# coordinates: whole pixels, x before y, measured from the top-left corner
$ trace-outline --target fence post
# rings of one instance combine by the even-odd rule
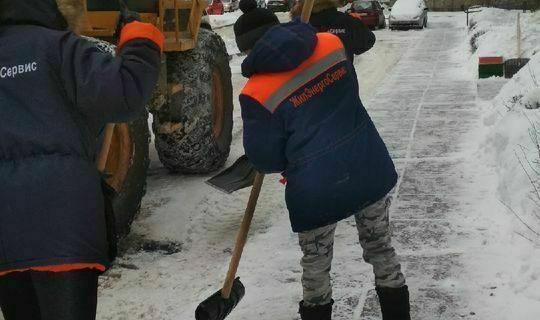
[[[521,58],[521,33],[520,18],[520,14],[518,11],[517,16],[517,57],[518,59]]]

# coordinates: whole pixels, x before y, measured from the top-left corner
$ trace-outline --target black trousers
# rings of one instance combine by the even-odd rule
[[[55,273],[31,271],[13,273],[0,277],[0,306],[5,320],[95,320],[96,314],[98,278],[98,272],[89,269]]]

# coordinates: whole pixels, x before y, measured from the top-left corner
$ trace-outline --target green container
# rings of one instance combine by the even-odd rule
[[[503,77],[504,75],[504,64],[479,64],[479,78],[484,79],[482,78],[487,78],[495,76],[498,77]]]

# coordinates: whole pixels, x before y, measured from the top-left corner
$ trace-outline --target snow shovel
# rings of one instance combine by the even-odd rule
[[[196,320],[222,320],[226,318],[238,304],[245,294],[245,288],[239,278],[235,278],[237,269],[239,264],[257,202],[265,175],[261,173],[256,173],[254,180],[253,186],[241,225],[237,235],[235,245],[230,262],[228,271],[222,288],[204,301],[198,306],[195,312],[195,316]]]
[[[243,155],[232,165],[217,175],[205,182],[219,190],[229,194],[241,189],[251,186],[254,182],[256,171],[252,164],[248,160],[247,156]],[[308,24],[315,0],[305,0],[301,16],[301,21]]]
[[[256,174],[256,170],[247,157],[248,156],[243,155],[232,165],[217,175],[206,181],[206,183],[228,194],[232,193],[236,191],[253,185]]]

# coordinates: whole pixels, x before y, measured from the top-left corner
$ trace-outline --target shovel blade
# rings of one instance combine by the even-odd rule
[[[229,194],[241,189],[252,186],[256,175],[256,170],[248,159],[247,156],[243,155],[231,166],[205,182],[215,188],[221,191]]]
[[[201,303],[197,308],[195,312],[195,316],[196,320],[224,320],[238,304],[245,294],[245,288],[238,278],[236,278],[233,283],[232,289],[228,299],[224,299],[221,294],[221,290],[218,291]]]

